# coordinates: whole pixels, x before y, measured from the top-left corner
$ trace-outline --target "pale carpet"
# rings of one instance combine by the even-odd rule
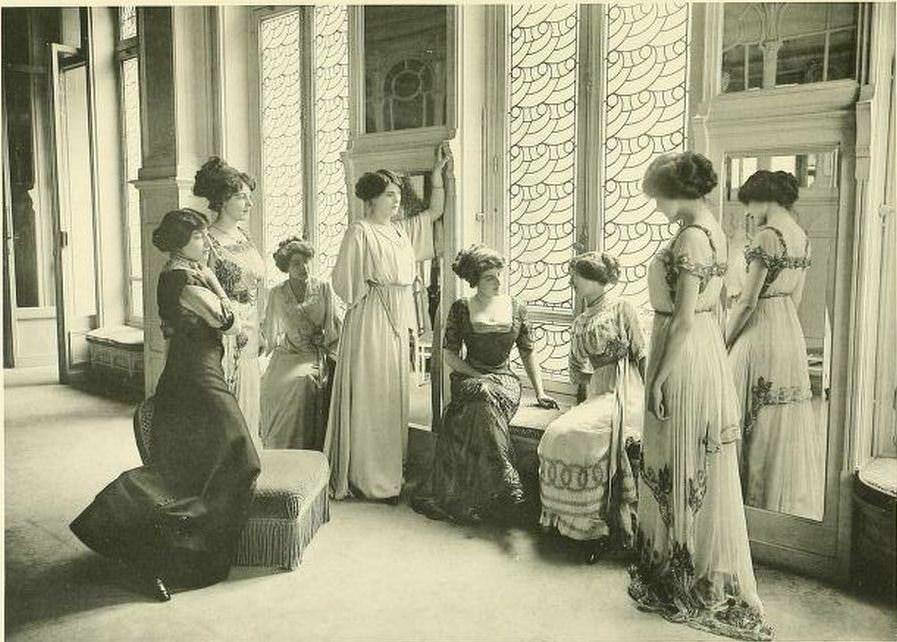
[[[335,503],[331,522],[321,529],[296,572],[235,568],[227,582],[202,590],[175,594],[171,603],[160,604],[143,597],[117,567],[84,548],[68,530],[68,522],[119,472],[140,462],[131,437],[131,404],[99,398],[52,382],[51,371],[5,372],[5,439],[6,635],[9,640],[398,640],[671,640],[720,639],[636,610],[626,595],[627,575],[622,561],[606,560],[591,568],[577,563],[572,550],[554,539],[517,529],[464,528],[425,519],[408,508],[358,502]],[[813,580],[762,567],[757,572],[761,595],[780,639],[895,639],[897,628],[892,611]]]

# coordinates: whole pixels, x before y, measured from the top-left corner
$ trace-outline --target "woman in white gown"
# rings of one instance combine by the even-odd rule
[[[731,317],[727,334],[731,363],[742,410],[742,484],[747,505],[818,520],[823,518],[825,441],[814,415],[805,340],[797,312],[811,260],[808,237],[791,215],[791,209],[798,196],[798,180],[789,173],[760,170],[747,179],[739,190],[739,199],[756,220],[764,221],[745,250],[746,276],[744,287]]]
[[[586,387],[586,399],[550,423],[540,441],[538,448],[542,512],[540,522],[543,526],[555,528],[564,536],[587,543],[585,554],[587,564],[596,562],[605,547],[612,528],[624,549],[634,545],[637,510],[637,489],[627,450],[640,442],[643,414],[646,343],[634,306],[605,291],[619,279],[618,260],[607,254],[591,252],[574,257],[570,263],[570,278],[577,296],[584,301],[585,308],[573,323],[569,359],[570,378],[574,384]]]
[[[342,319],[340,307],[330,283],[309,275],[308,263],[314,255],[314,248],[309,242],[293,237],[282,241],[274,255],[275,263],[280,270],[288,273],[288,278],[270,290],[262,334],[267,337],[271,358],[261,381],[261,436],[265,449],[307,449],[322,450],[329,408],[330,369],[327,361],[335,361]]]
[[[259,432],[260,418],[260,379],[259,356],[265,349],[265,342],[260,333],[261,307],[264,303],[264,262],[245,230],[252,207],[251,191],[255,189],[255,179],[234,168],[218,157],[211,157],[195,175],[193,193],[208,200],[210,210],[217,213],[217,217],[208,229],[210,250],[208,261],[232,303],[234,311],[241,323],[241,333],[224,338],[223,368],[228,385],[236,397],[257,449],[262,448]]]
[[[401,178],[388,170],[366,173],[356,182],[355,193],[364,203],[364,218],[350,224],[344,236],[332,276],[334,290],[347,306],[338,352],[324,452],[328,456],[331,468],[331,491],[338,500],[351,494],[397,502],[403,483],[403,463],[407,445],[409,404],[410,339],[416,324],[412,295],[417,261],[434,257],[433,224],[442,217],[444,202],[443,170],[450,158],[447,147],[439,145],[432,173],[432,193],[429,209],[414,217],[400,218]]]
[[[647,377],[647,396],[638,506],[638,563],[632,567],[629,593],[640,608],[660,613],[667,619],[721,635],[744,639],[772,639],[772,629],[765,623],[753,573],[739,479],[737,445],[740,434],[739,408],[717,314],[727,264],[725,235],[703,198],[716,186],[717,178],[710,161],[698,154],[687,152],[663,155],[650,164],[641,187],[670,221],[682,223],[678,234],[654,258],[648,272],[649,297],[655,312]]]

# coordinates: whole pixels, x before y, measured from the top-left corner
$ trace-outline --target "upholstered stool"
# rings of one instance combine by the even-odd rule
[[[321,525],[329,521],[330,511],[328,488],[330,473],[328,461],[321,452],[307,450],[264,450],[259,453],[261,464],[261,472],[258,478],[248,520],[237,547],[234,563],[238,565],[280,567],[293,571],[301,561],[303,552]],[[149,398],[138,405],[134,418],[134,429],[137,448],[145,465],[152,462],[152,429],[153,399]]]

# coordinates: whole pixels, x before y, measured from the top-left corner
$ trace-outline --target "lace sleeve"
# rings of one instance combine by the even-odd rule
[[[527,313],[526,306],[521,303],[515,303],[516,311],[516,315],[519,319],[519,331],[515,342],[522,359],[534,350],[534,342],[531,335],[530,328],[527,318]]]
[[[456,353],[460,353],[462,345],[462,333],[465,303],[460,299],[454,302],[449,311],[446,321],[443,339],[443,348]]]
[[[754,261],[760,261],[768,269],[772,268],[778,259],[781,252],[781,246],[774,232],[768,229],[759,231],[752,243],[745,248],[745,270],[748,271],[751,263]]]

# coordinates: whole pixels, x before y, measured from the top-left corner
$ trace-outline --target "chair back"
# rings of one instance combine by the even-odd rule
[[[150,397],[139,403],[135,411],[133,423],[134,433],[137,448],[144,465],[148,465],[152,463],[152,447],[153,443],[152,426],[152,422],[154,410],[154,398]]]

